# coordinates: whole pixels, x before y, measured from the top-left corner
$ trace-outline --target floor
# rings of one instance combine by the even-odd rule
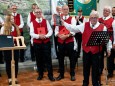
[[[18,79],[20,86],[82,86],[83,76],[82,72],[83,70],[82,65],[82,61],[79,61],[78,66],[78,68],[76,65],[76,81],[72,81],[70,80],[69,69],[69,65],[65,65],[65,71],[66,69],[65,74],[65,78],[59,81],[52,82],[48,79],[47,74],[47,72],[44,72],[44,75],[43,80],[37,81],[39,80],[36,80],[38,75],[36,71],[36,70],[33,69],[33,65],[34,67],[33,63],[32,66],[27,66],[27,65],[27,62],[22,63],[20,63],[20,66],[25,65],[26,65],[26,66],[27,67],[23,68],[20,67],[19,72]],[[115,86],[115,71],[114,73],[114,77],[107,80],[106,79],[106,66],[103,71],[103,73],[101,77],[101,82],[103,85],[104,86]],[[0,86],[8,86],[8,82],[6,74],[4,68],[3,68],[1,72],[2,72],[2,77],[0,77]],[[53,67],[54,73],[54,77],[57,77],[58,75],[58,68],[57,64],[54,64]],[[90,85],[88,86],[92,86],[91,83],[91,77],[90,79]],[[30,62],[28,62],[28,63],[32,63]],[[108,85],[105,84],[109,83],[108,84]]]

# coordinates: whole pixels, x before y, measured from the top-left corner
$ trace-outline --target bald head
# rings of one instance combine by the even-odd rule
[[[61,6],[57,6],[56,9],[56,10],[58,14],[62,13],[62,7]]]

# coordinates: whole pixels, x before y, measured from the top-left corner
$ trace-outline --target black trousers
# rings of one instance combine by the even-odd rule
[[[33,61],[35,61],[35,54],[34,47],[30,42],[30,47],[31,59]]]
[[[82,38],[82,34],[80,33],[76,33],[75,36],[76,42],[78,43],[78,47],[77,54],[79,58],[80,55],[81,48]]]
[[[54,40],[56,53],[58,59],[58,54],[59,54],[58,50],[57,46],[58,47],[57,37],[54,36]]]
[[[24,49],[20,49],[19,56],[21,62],[25,61],[24,60]],[[23,36],[23,32],[21,32],[21,36]],[[21,43],[21,42],[20,41],[20,43]]]
[[[44,43],[38,44],[34,43],[34,47],[36,58],[37,67],[39,68],[39,75],[43,75],[44,67],[44,65],[45,63],[48,71],[48,77],[53,76],[52,62],[51,55],[51,45],[49,41],[48,43]]]
[[[4,62],[3,51],[0,51],[0,64]]]
[[[101,57],[100,62],[101,66],[100,64],[100,71],[101,69],[100,73],[102,73],[104,66],[104,53],[106,52],[107,55],[107,49],[105,45],[103,45],[101,53]]]
[[[90,53],[92,52],[86,53],[84,50],[83,53],[83,74],[84,78],[83,83],[84,84],[87,86],[88,86],[89,82],[90,70],[92,66],[92,73],[91,71],[92,75],[92,82],[93,86],[99,86],[98,82],[99,80],[99,53],[95,54]]]
[[[75,75],[75,67],[77,58],[75,57],[74,46],[74,42],[70,42],[72,43],[66,43],[68,44],[64,43],[62,44],[58,43],[59,57],[58,56],[59,64],[59,71],[61,76],[64,76],[64,63],[65,51],[69,57],[70,63],[70,75],[73,76]]]
[[[12,52],[9,50],[5,51],[4,52],[4,56],[6,63],[6,70],[8,78],[11,78],[11,66]],[[14,53],[15,67],[15,78],[17,78],[18,72],[18,64],[19,54],[19,50],[15,50]]]
[[[108,73],[113,74],[114,68],[114,63],[115,53],[115,49],[111,49],[111,53],[110,57],[107,58],[107,65]]]

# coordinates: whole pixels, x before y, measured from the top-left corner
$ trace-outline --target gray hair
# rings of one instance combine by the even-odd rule
[[[111,13],[112,9],[111,6],[105,6],[104,9],[109,9]]]
[[[98,11],[92,10],[90,14],[90,16],[92,15],[96,15],[99,19],[99,15]]]

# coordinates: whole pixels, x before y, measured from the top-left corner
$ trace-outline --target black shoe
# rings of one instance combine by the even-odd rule
[[[18,84],[20,82],[16,81],[15,80],[15,84]]]
[[[55,79],[58,81],[64,78],[65,77],[60,75]]]
[[[38,76],[37,80],[42,80],[43,76],[41,75],[39,76]]]
[[[71,76],[71,81],[75,81],[75,79],[76,81],[75,76]]]
[[[10,80],[9,85],[12,85],[12,81],[11,82]]]
[[[81,86],[88,86],[88,84],[84,84]]]
[[[32,62],[35,61],[35,57],[34,59],[33,57]]]
[[[20,62],[24,62],[24,60],[20,60]]]
[[[107,76],[108,78],[112,78],[113,76],[112,72],[111,74],[110,72]]]
[[[1,78],[1,74],[0,72],[0,76]]]
[[[4,61],[0,61],[0,64],[4,64]]]
[[[49,76],[49,78],[51,81],[55,81],[55,78],[53,76]]]

